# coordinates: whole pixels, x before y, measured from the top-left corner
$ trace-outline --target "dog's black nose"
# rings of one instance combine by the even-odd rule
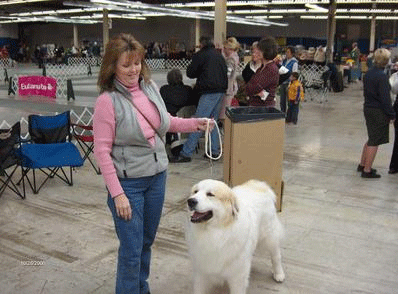
[[[197,204],[198,202],[197,200],[193,198],[190,198],[187,200],[189,208],[193,210]]]

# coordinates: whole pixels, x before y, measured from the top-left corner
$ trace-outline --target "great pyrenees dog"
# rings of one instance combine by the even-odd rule
[[[191,194],[187,201],[190,212],[190,220],[187,224],[186,231],[186,237],[190,256],[192,260],[193,270],[193,294],[207,294],[216,285],[228,284],[231,294],[245,294],[248,286],[253,255],[256,249],[264,249],[271,254],[273,277],[275,281],[281,282],[286,278],[282,267],[281,258],[280,242],[283,235],[283,227],[278,218],[275,206],[276,196],[272,189],[265,182],[251,180],[241,185],[231,188],[221,181],[206,179],[193,186]],[[257,253],[265,252],[262,250]]]

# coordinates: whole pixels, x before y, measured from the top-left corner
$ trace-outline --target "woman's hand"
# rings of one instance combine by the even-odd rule
[[[208,125],[208,120],[209,122],[209,131],[211,132],[213,129],[215,125],[215,123],[214,119],[203,118],[199,118],[198,131],[204,131],[206,130]]]
[[[117,216],[127,221],[131,220],[132,216],[132,212],[131,208],[130,203],[126,195],[123,193],[113,198],[115,204]]]

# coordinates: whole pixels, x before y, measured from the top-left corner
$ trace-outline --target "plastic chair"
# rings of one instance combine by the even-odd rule
[[[16,122],[11,128],[7,129],[1,129],[0,132],[0,197],[7,188],[23,199],[25,199],[25,186],[23,180],[23,188],[22,193],[18,188],[16,184],[13,179],[13,177],[19,166],[21,165],[20,158],[17,151],[20,144],[20,122]]]
[[[93,128],[92,125],[72,124],[73,135],[81,149],[83,153],[83,161],[84,161],[88,160],[95,171],[98,175],[102,173],[95,163],[94,158],[92,158],[92,156],[94,148],[94,142],[93,131],[92,133]]]
[[[82,166],[84,162],[77,147],[71,142],[72,136],[70,132],[71,127],[70,118],[70,111],[64,113],[52,116],[31,115],[28,117],[30,141],[21,145],[20,151],[22,159],[22,167],[23,171],[22,178],[26,178],[34,194],[37,194],[46,182],[51,178],[57,177],[72,187],[73,181],[72,168]],[[40,170],[46,177],[39,186],[37,183],[36,170]],[[69,176],[67,175],[66,168],[69,167]],[[31,180],[28,175],[30,171],[32,173]]]

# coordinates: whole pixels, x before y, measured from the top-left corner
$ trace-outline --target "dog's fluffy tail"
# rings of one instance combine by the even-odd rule
[[[275,205],[276,203],[276,195],[274,191],[266,182],[258,180],[252,179],[243,184],[243,185],[247,185],[254,189],[259,191],[260,192],[268,194],[272,199]],[[268,193],[270,191],[273,193]]]

